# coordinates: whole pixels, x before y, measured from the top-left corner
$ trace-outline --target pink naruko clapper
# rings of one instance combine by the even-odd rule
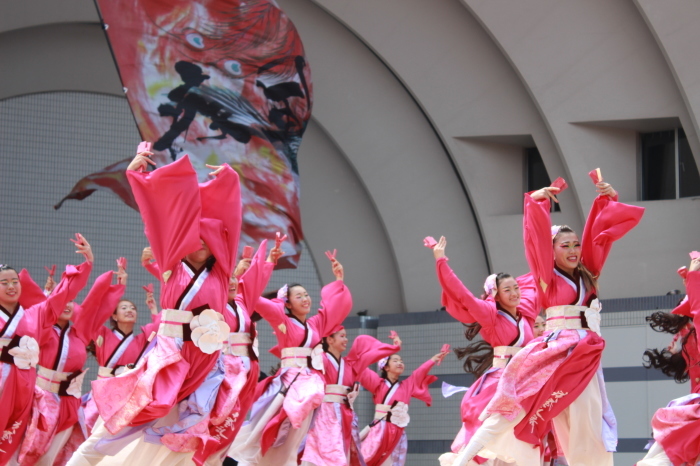
[[[279,248],[281,245],[288,237],[286,234],[283,236],[281,236],[279,232],[276,232],[276,237],[275,242],[276,248]]]
[[[82,240],[80,236],[80,233],[75,233],[75,239],[70,238],[70,241],[77,245],[83,245]]]
[[[683,279],[685,280],[687,277],[688,270],[686,266],[682,266],[677,270],[677,274]]]
[[[424,245],[425,246],[432,249],[433,248],[437,245],[437,241],[431,236],[426,236],[423,241]]]
[[[588,175],[590,177],[594,184],[596,184],[602,181],[603,181],[602,173],[601,172],[600,168],[596,168],[596,169],[590,171]]]
[[[398,337],[397,331],[391,330],[388,337],[389,338],[393,340],[393,339]]]
[[[142,287],[146,293],[154,293],[154,285],[151,283],[147,284],[149,285],[142,286]]]
[[[55,264],[51,266],[51,268],[44,266],[45,269],[50,277],[54,277],[56,271],[56,267],[57,267]]]
[[[142,141],[138,146],[137,150],[137,154],[144,152],[150,152],[152,148],[152,142]]]
[[[253,257],[254,251],[253,247],[248,245],[246,245],[243,250],[242,257],[244,259],[249,259]]]
[[[444,344],[443,345],[440,352],[443,353],[447,353],[449,352],[451,347],[450,344],[446,344],[448,343]],[[441,363],[441,361],[440,361],[437,363],[438,367]]]
[[[560,194],[569,187],[568,186],[567,182],[561,177],[559,177],[553,181],[550,186],[551,187],[559,188],[559,191],[555,194]]]
[[[121,257],[117,259],[117,265],[125,270],[127,269],[127,259],[123,257]]]
[[[325,253],[329,260],[334,261],[336,258],[337,253],[337,249],[334,249],[333,252],[327,251]]]
[[[693,251],[689,253],[691,260],[693,260],[699,258],[700,258],[700,252],[696,251]]]

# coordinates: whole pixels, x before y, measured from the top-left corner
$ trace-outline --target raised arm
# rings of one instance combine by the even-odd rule
[[[429,391],[429,385],[437,380],[437,376],[428,374],[437,361],[444,358],[445,353],[440,353],[424,363],[415,370],[401,383],[408,386],[411,396],[424,402],[429,406],[432,404],[432,397]]]
[[[201,234],[217,261],[215,267],[222,267],[228,277],[232,275],[237,260],[239,238],[242,222],[242,210],[239,178],[237,173],[227,164],[217,167],[208,166],[216,170],[210,174],[215,178],[198,186],[201,203]]]
[[[518,310],[522,315],[531,319],[534,321],[539,313],[540,309],[534,277],[531,273],[529,273],[516,278],[520,289],[520,305],[518,306]]]
[[[367,368],[366,368],[360,372],[358,378],[359,383],[368,391],[372,394],[373,398],[378,390],[385,379],[381,378],[377,373]]]
[[[141,257],[141,263],[144,268],[153,276],[160,281],[161,277],[160,269],[154,259],[152,250],[150,246],[143,249]]]
[[[332,267],[336,280],[322,288],[320,308],[317,315],[310,318],[309,321],[320,322],[319,328],[321,332],[321,336],[328,336],[335,327],[339,326],[343,322],[350,312],[352,308],[352,297],[350,291],[344,284],[344,273],[342,265],[335,259],[335,250],[334,253],[327,252],[326,254],[331,262]]]
[[[76,307],[73,318],[75,331],[77,335],[86,345],[97,336],[99,329],[115,310],[125,290],[125,284],[112,285],[113,272],[109,271],[99,276],[96,280],[82,304]]]
[[[127,176],[142,217],[145,227],[145,233],[162,274],[172,270],[179,261],[189,253],[197,250],[201,247],[199,222],[201,206],[197,176],[187,156],[149,173],[137,171],[139,166],[135,165],[136,169],[127,169]],[[164,281],[164,275],[159,278]]]
[[[383,358],[399,352],[401,348],[401,345],[386,344],[368,335],[360,335],[354,341],[348,355],[344,358],[348,366],[352,368],[354,379],[371,365]]]
[[[260,245],[249,267],[240,278],[239,283],[239,292],[237,298],[241,300],[247,312],[251,314],[255,311],[255,307],[257,302],[267,285],[275,265],[275,261],[265,259],[265,255],[267,247],[267,240],[263,240]]]
[[[22,269],[18,275],[22,289],[21,296],[19,302],[22,307],[26,309],[37,304],[44,302],[47,298],[42,289],[32,278],[26,269]]]
[[[545,292],[552,281],[554,264],[554,256],[551,233],[550,202],[550,197],[542,192],[550,193],[546,187],[542,190],[524,194],[524,205],[523,228],[525,256],[536,284]]]
[[[617,202],[617,194],[608,183],[601,182],[596,185],[601,193],[594,201],[585,225],[582,240],[581,261],[595,276],[599,276],[609,253],[613,242],[621,238],[639,223],[645,210],[643,207],[633,206]]]

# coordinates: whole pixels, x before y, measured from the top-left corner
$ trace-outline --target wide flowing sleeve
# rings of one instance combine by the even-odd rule
[[[59,282],[51,294],[44,303],[39,304],[40,316],[40,332],[42,333],[50,328],[57,322],[59,317],[69,302],[73,301],[86,285],[92,268],[92,263],[87,261],[77,266],[68,265]]]
[[[438,379],[437,377],[428,373],[431,370],[435,363],[432,359],[430,359],[417,368],[417,369],[401,383],[407,385],[411,396],[424,402],[426,405],[431,406],[432,402],[432,397],[429,391],[429,385]]]
[[[532,274],[529,273],[516,278],[520,289],[520,304],[517,309],[525,317],[535,320],[540,311],[535,281]]]
[[[691,312],[696,333],[700,331],[700,271],[688,272],[686,279],[686,289],[690,311]],[[698,338],[698,349],[700,352],[700,338]]]
[[[99,276],[94,283],[85,299],[73,317],[75,333],[86,345],[97,336],[99,329],[104,326],[104,322],[113,314],[125,290],[125,285],[112,285],[113,271],[108,271]]]
[[[240,186],[238,174],[228,165],[224,165],[223,170],[211,180],[199,185],[199,191],[201,202],[201,235],[217,261],[215,265],[223,268],[227,276],[232,276],[238,254],[238,245],[242,221],[242,212]]]
[[[46,300],[46,295],[44,295],[43,289],[32,279],[29,273],[26,269],[22,269],[18,275],[22,289],[22,291],[19,302],[22,307],[26,309],[43,302]]]
[[[686,295],[670,313],[680,315],[691,317],[693,317],[692,310],[690,306],[690,302],[687,295]]]
[[[274,264],[266,261],[267,240],[263,240],[260,245],[249,267],[239,280],[240,295],[246,311],[250,314],[254,313],[256,304],[267,286],[274,268]]]
[[[599,276],[609,253],[613,242],[621,238],[639,223],[645,210],[643,207],[633,206],[617,202],[617,198],[613,199],[607,196],[600,195],[595,199],[584,228],[582,243],[581,261],[595,276]]]
[[[554,256],[551,233],[550,200],[546,199],[538,201],[533,199],[527,192],[524,196],[524,209],[523,224],[524,246],[526,259],[536,284],[540,287],[541,291],[545,293],[553,278]]]
[[[172,271],[178,262],[188,254],[200,249],[200,216],[201,206],[197,176],[187,156],[150,172],[127,171],[127,176],[145,226],[145,233],[162,274]]]
[[[366,368],[359,373],[358,380],[363,387],[372,394],[373,398],[374,398],[381,385],[385,379],[381,378],[377,373]]]
[[[497,309],[495,303],[492,299],[484,300],[477,298],[467,289],[448,264],[448,259],[445,257],[436,260],[436,271],[439,282],[442,288],[442,303],[445,307],[448,313],[457,320],[463,323],[468,323],[478,322],[485,327],[493,327],[497,313]]]
[[[143,263],[142,261],[142,266],[153,276],[160,281],[162,278],[160,271],[160,269],[157,262],[153,261],[144,261]]]
[[[347,365],[352,368],[353,374],[353,381],[357,379],[358,375],[360,374],[371,365],[383,358],[399,352],[402,347],[384,343],[368,335],[360,335],[354,341],[348,355],[344,357]]]
[[[278,340],[278,344],[270,349],[269,352],[279,358],[281,357],[281,349],[280,344],[284,344],[286,337],[286,329],[289,319],[286,314],[285,309],[284,302],[277,299],[269,300],[259,296],[254,310],[263,317],[271,326]]]
[[[309,319],[309,322],[313,322],[320,331],[320,337],[324,337],[330,335],[337,326],[341,325],[352,309],[352,297],[350,291],[342,280],[335,280],[321,289],[321,306],[317,314]]]

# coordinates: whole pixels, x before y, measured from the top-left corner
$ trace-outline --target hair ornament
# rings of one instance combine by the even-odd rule
[[[378,361],[378,368],[380,371],[387,365],[389,358],[390,357],[385,357]]]
[[[496,295],[497,291],[497,287],[496,280],[497,274],[490,274],[486,279],[484,283],[484,291],[485,291],[487,295],[492,297]]]
[[[277,299],[284,301],[282,302],[287,302],[288,300],[288,284],[284,284],[277,292]]]
[[[552,225],[551,228],[551,235],[553,239],[559,232],[562,226],[560,225]]]

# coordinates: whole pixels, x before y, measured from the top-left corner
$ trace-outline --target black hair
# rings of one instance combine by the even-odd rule
[[[386,366],[388,366],[390,359],[393,355],[398,355],[398,353],[393,353],[387,357],[387,361],[384,367],[381,368],[380,373],[380,377],[384,379],[386,379],[388,378],[388,374],[386,370]]]
[[[653,368],[661,370],[663,374],[673,378],[678,383],[683,383],[689,380],[689,376],[687,364],[684,354],[687,354],[686,343],[691,336],[696,334],[696,330],[693,326],[688,333],[681,339],[681,351],[674,353],[665,348],[661,350],[655,349],[648,349],[643,353],[644,367],[649,368]],[[686,327],[690,321],[689,317],[680,315],[672,314],[661,311],[657,311],[651,315],[646,317],[646,320],[654,331],[673,334],[677,334]]]
[[[128,302],[132,304],[138,313],[138,308],[136,304],[132,301],[128,299],[120,299],[117,304],[117,308],[114,310],[112,315],[116,314],[117,312],[118,307],[121,302]],[[112,330],[114,330],[118,329],[118,324],[116,320],[111,318],[110,319],[110,325]]]
[[[463,347],[455,348],[453,350],[459,360],[464,359],[463,367],[465,372],[473,374],[477,378],[492,366],[493,362],[494,352],[493,347],[485,341],[481,340]],[[463,323],[465,330],[465,337],[468,341],[472,341],[479,333],[482,327],[480,323],[475,322],[473,323]],[[503,272],[496,274],[496,289],[500,285],[501,281],[508,278],[514,278],[509,274]],[[485,291],[480,298],[487,299],[488,295]]]
[[[0,272],[6,271],[9,270],[14,271],[17,273],[15,269],[12,267],[6,264],[0,264]]]

